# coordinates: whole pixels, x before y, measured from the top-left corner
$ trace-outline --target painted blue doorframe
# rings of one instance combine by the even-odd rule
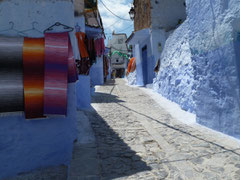
[[[145,86],[148,82],[148,69],[147,54],[147,46],[144,46],[142,49],[142,63],[143,77],[143,82]]]

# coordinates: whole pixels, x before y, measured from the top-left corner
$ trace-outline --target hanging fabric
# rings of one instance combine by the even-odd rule
[[[101,55],[101,40],[99,38],[95,40],[95,46],[96,54],[99,58]]]
[[[133,62],[137,59],[134,57],[132,58],[131,58],[128,65],[127,74],[126,73],[127,77],[130,72],[135,72],[133,71],[134,69],[135,68],[136,70],[136,64],[135,62],[135,67],[134,67],[132,66],[134,66]]]
[[[105,45],[104,38],[102,38],[100,39],[101,43],[101,47],[102,55],[106,54],[105,53]]]
[[[90,65],[94,65],[92,64],[96,63],[96,54],[95,47],[95,43],[93,38],[89,38],[88,41],[88,51],[89,55]]]
[[[90,61],[85,59],[81,59],[83,60],[79,60],[77,61],[78,73],[82,75],[89,75],[90,69],[91,68]]]
[[[89,56],[87,49],[87,41],[85,33],[81,32],[76,32],[76,37],[78,41],[78,44],[80,55],[82,59],[84,58],[88,58]]]
[[[72,46],[69,38],[68,43],[68,82],[71,83],[76,82],[78,80],[78,76],[76,66],[76,64],[73,52]]]
[[[96,54],[98,57],[102,57],[100,56],[105,54],[105,47],[104,38],[99,38],[95,40],[95,46]]]
[[[44,114],[49,115],[67,115],[67,94],[68,72],[68,60],[67,62],[69,50],[68,48],[69,42],[69,37],[67,32],[63,33],[45,33],[45,73],[44,78],[45,76],[44,93]]]
[[[134,72],[136,69],[136,58],[134,58],[132,63],[130,72]]]
[[[8,112],[23,111],[24,109],[23,86],[23,76],[22,65],[23,43],[24,39],[22,37],[18,38],[6,37],[0,37],[0,112]]]
[[[43,117],[43,101],[44,79],[44,54],[45,50],[44,45],[44,38],[24,38],[23,53],[23,60],[24,82],[24,93],[25,115],[27,119],[34,118],[39,118]]]

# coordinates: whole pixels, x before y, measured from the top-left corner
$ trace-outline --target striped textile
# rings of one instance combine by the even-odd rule
[[[45,72],[44,77],[45,81],[44,88],[44,115],[67,115],[67,94],[68,72],[68,47],[69,39],[67,31],[66,33],[46,33],[45,36]]]
[[[43,101],[44,79],[44,54],[45,50],[44,45],[44,38],[24,38],[23,53],[23,60],[24,82],[24,97],[25,113],[26,119],[39,118],[43,117]]]
[[[22,59],[23,49],[23,44],[24,38],[20,37],[14,37],[16,38],[10,37],[0,37],[0,112],[8,112],[23,111],[24,109],[23,83]]]
[[[71,83],[76,82],[78,79],[77,69],[76,67],[75,58],[74,58],[72,46],[70,41],[69,39],[68,48],[68,52],[69,50],[68,54],[69,58],[68,56],[68,82]]]

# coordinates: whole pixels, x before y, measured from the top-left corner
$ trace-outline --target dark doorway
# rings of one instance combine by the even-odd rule
[[[142,49],[142,64],[143,78],[143,82],[145,86],[148,82],[148,69],[147,54],[147,46],[144,46]]]

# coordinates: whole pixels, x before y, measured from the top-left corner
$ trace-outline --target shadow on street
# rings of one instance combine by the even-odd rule
[[[95,134],[98,154],[100,167],[100,174],[103,179],[113,179],[133,175],[140,172],[146,171],[150,171],[151,169],[145,162],[141,160],[141,157],[137,155],[135,151],[131,150],[131,149],[123,140],[106,122],[95,110],[86,113],[89,119],[91,125]],[[98,93],[93,97],[93,103],[96,103],[123,102],[119,100],[118,101],[117,97],[110,94]]]

